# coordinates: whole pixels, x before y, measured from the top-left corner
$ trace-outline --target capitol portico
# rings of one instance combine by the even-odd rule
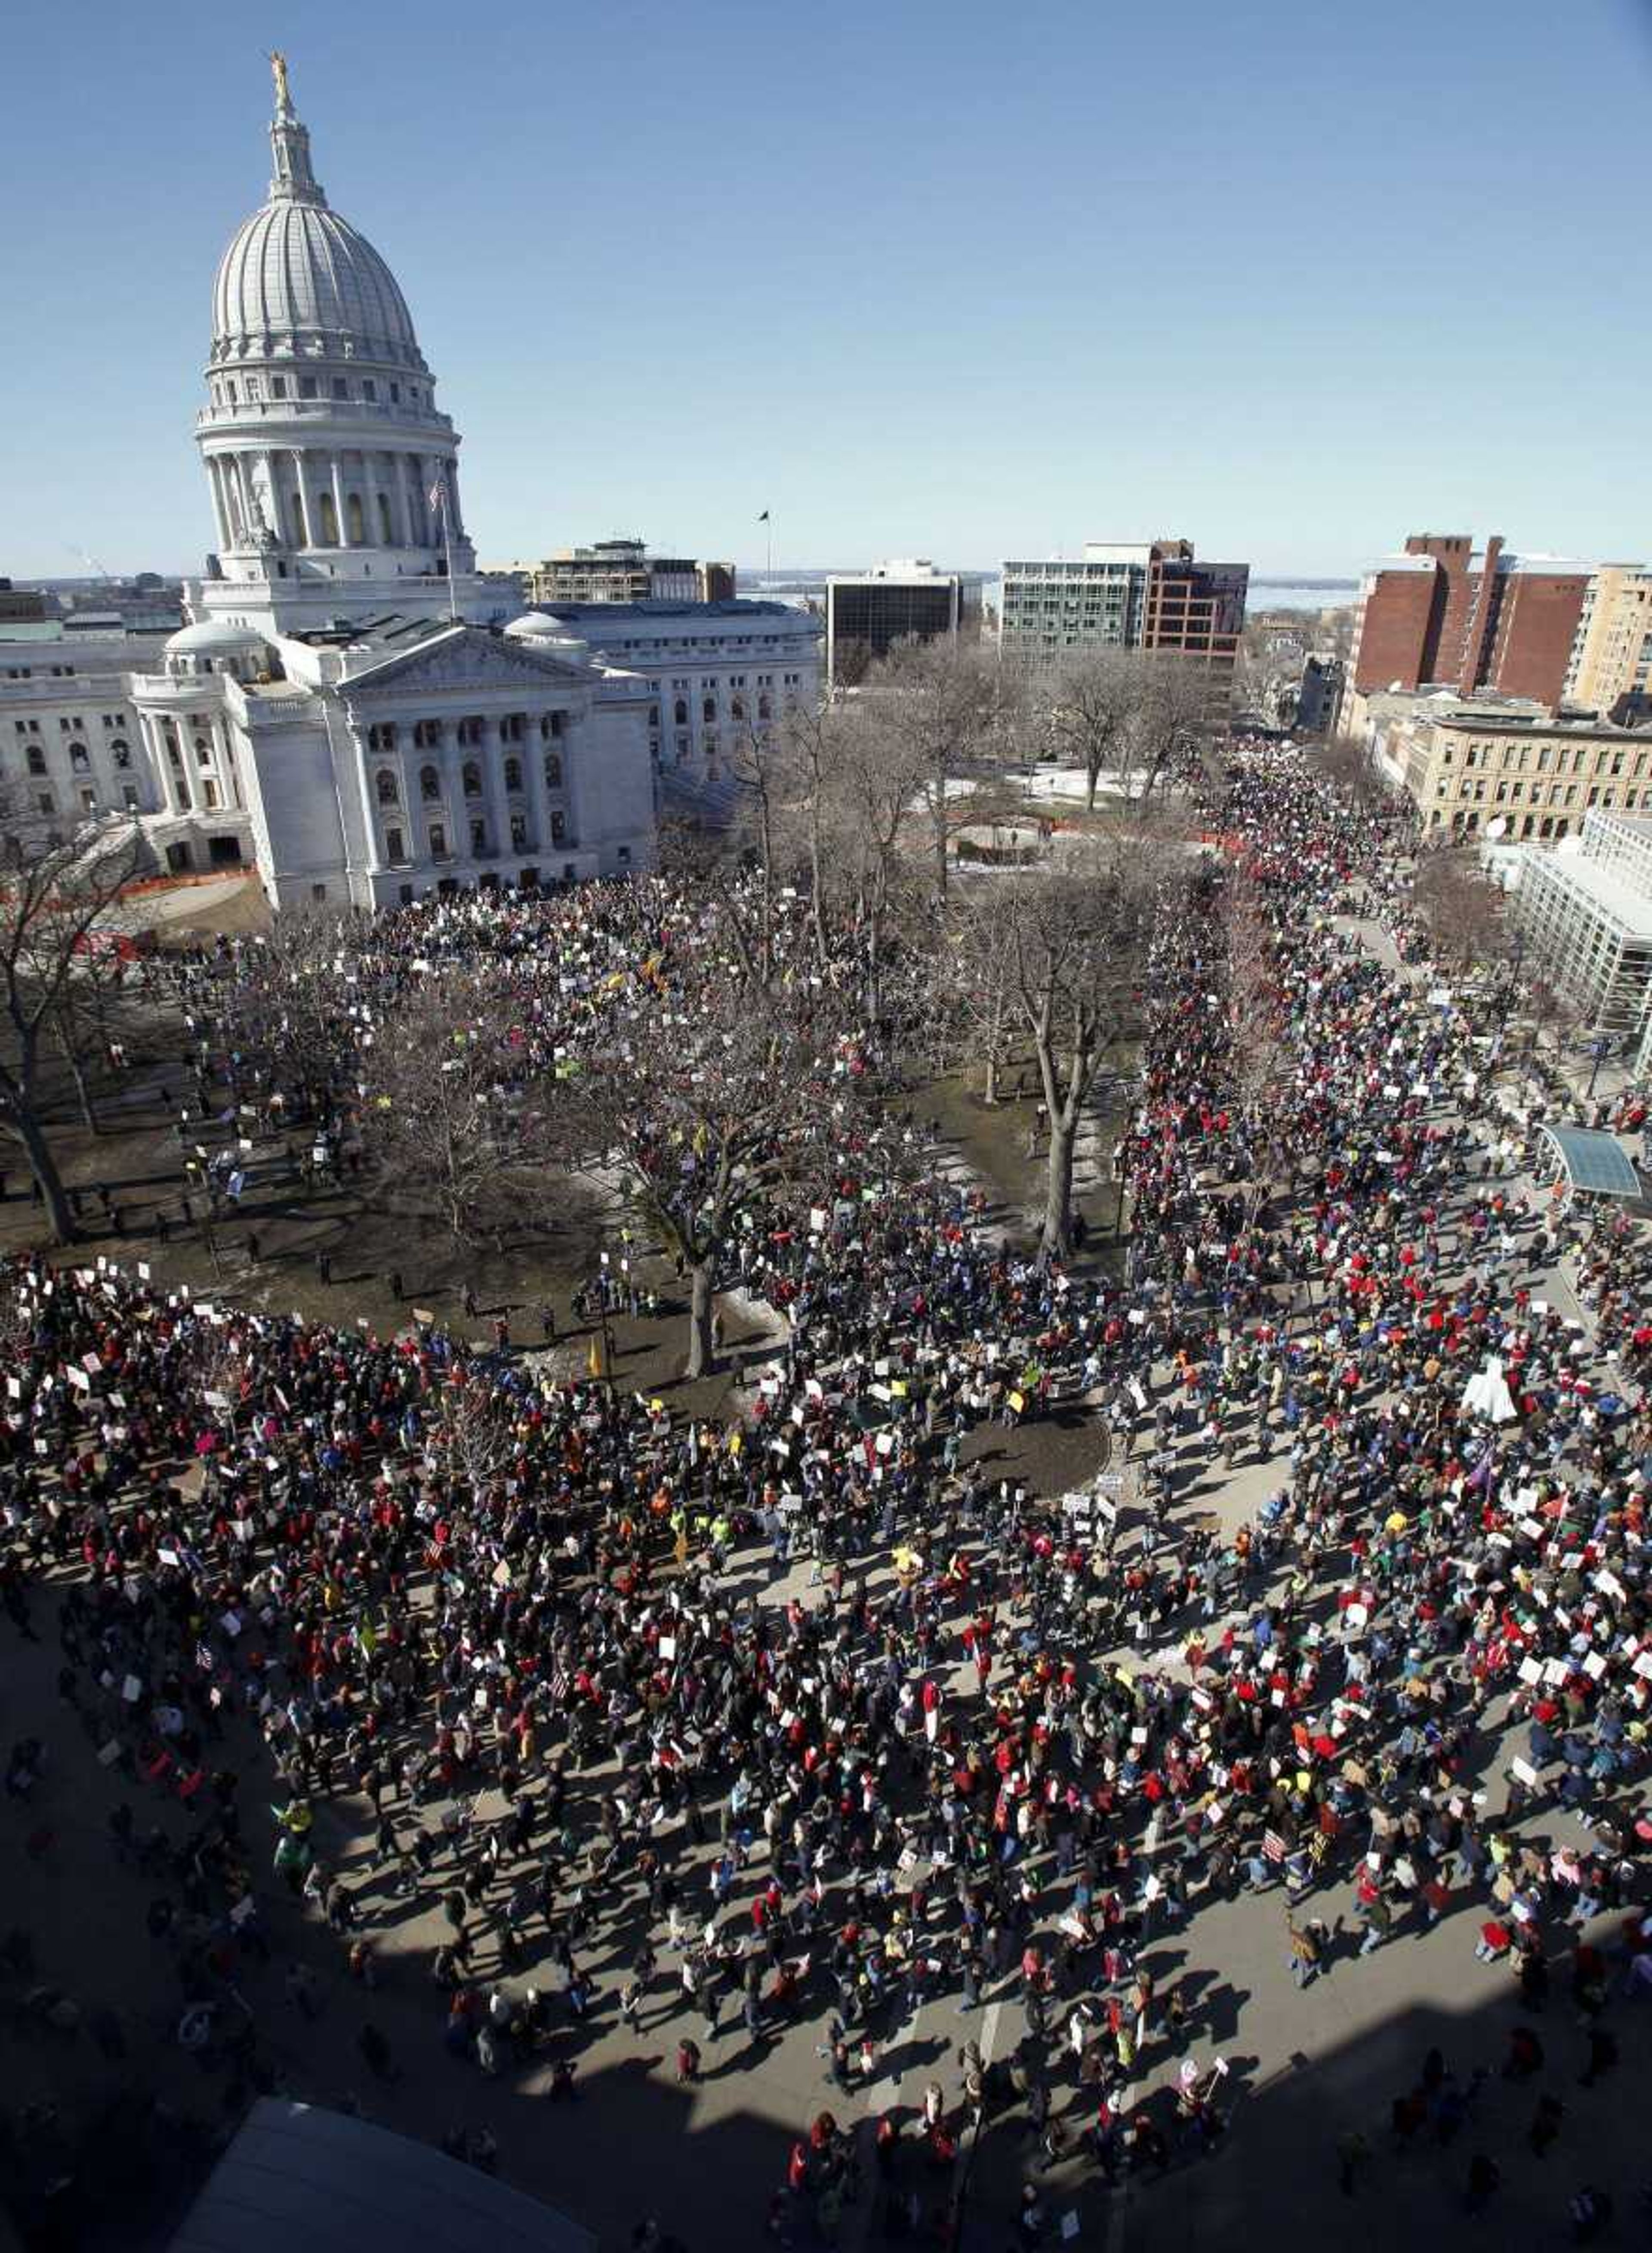
[[[129,686],[152,778],[140,819],[159,862],[175,868],[253,857],[274,905],[380,905],[475,883],[550,884],[645,865],[655,823],[650,683],[600,660],[571,631],[511,641],[486,630],[492,597],[477,577],[459,493],[457,433],[442,411],[404,297],[383,258],[326,200],[278,57],[268,199],[232,237],[214,283],[207,403],[197,419],[219,543],[206,576],[186,589],[189,624],[168,642],[160,670],[133,674]]]

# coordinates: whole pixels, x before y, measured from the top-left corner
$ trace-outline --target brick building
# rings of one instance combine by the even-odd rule
[[[1409,537],[1403,555],[1384,560],[1366,576],[1362,588],[1352,668],[1353,687],[1361,693],[1440,685],[1465,696],[1483,691],[1534,700],[1553,709],[1561,701],[1593,568],[1583,563],[1510,554],[1498,535],[1488,540],[1483,553],[1474,551],[1468,535],[1422,534]]]

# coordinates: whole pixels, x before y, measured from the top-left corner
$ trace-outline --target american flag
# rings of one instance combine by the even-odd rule
[[[429,490],[428,499],[432,509],[440,513],[445,517],[446,503],[446,494],[444,484],[438,478]]]

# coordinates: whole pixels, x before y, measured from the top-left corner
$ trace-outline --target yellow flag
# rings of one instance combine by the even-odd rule
[[[598,1335],[593,1334],[589,1343],[588,1356],[588,1373],[592,1379],[601,1379],[605,1374],[602,1342]]]

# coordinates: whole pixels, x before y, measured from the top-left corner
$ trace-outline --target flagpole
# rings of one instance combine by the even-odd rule
[[[428,495],[440,520],[449,593],[450,623],[457,623],[456,590],[453,563],[452,543],[446,479],[439,470]]]
[[[442,500],[442,512],[450,602],[450,623],[457,623],[457,600],[451,528],[449,510],[448,489],[445,476],[442,476],[439,480]]]

